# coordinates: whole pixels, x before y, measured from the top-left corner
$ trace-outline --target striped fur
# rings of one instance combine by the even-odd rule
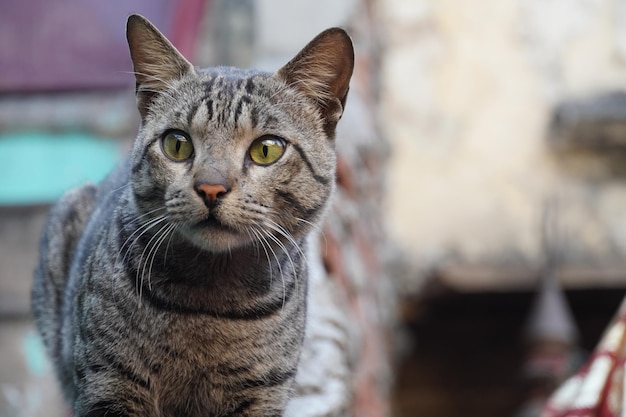
[[[127,33],[137,79],[137,95],[142,124],[129,158],[101,183],[69,191],[52,210],[43,235],[33,291],[33,309],[38,327],[75,416],[164,417],[281,416],[291,394],[304,337],[307,284],[306,238],[321,220],[335,183],[334,128],[343,110],[353,63],[352,47],[348,36],[339,28],[323,32],[276,74],[230,68],[194,69],[148,21],[135,14],[129,18]],[[280,137],[286,144],[284,154],[271,165],[258,165],[250,159],[249,149],[253,141],[264,136]],[[176,162],[163,153],[162,138],[173,129],[187,134],[194,147],[192,158]],[[198,190],[198,184],[220,184],[225,190],[210,203]]]

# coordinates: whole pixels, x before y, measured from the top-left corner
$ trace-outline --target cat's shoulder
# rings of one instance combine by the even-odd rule
[[[68,274],[73,253],[91,214],[95,206],[97,187],[92,184],[86,184],[67,191],[50,210],[40,241],[40,248],[39,265],[35,274],[36,280],[44,280],[48,277],[56,277],[64,282]],[[37,289],[34,293],[37,299]]]
[[[66,191],[51,209],[49,213],[44,236],[55,237],[61,235],[65,236],[79,234],[93,211],[97,197],[98,188],[95,184],[87,183]]]

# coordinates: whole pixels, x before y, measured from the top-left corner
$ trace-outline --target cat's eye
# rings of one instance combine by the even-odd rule
[[[278,137],[272,136],[262,136],[254,141],[251,145],[249,151],[249,156],[253,162],[259,165],[269,165],[277,161],[283,154],[285,150],[286,144],[284,140]]]
[[[183,161],[189,159],[193,154],[194,149],[190,138],[182,131],[173,130],[165,133],[163,136],[161,141],[162,149],[166,156],[175,161]]]

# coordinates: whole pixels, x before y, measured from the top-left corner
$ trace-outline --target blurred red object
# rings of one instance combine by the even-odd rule
[[[97,0],[23,0],[2,2],[0,6],[0,92],[19,92],[54,91],[126,87],[135,81],[129,73],[131,66],[125,36],[125,24],[127,16],[133,12],[144,15],[163,31],[183,54],[192,59],[197,34],[206,0],[134,0],[130,2],[116,2]]]
[[[626,340],[626,300],[622,304],[616,316],[605,332],[599,344],[587,362],[580,371],[563,383],[552,396],[543,411],[540,417],[613,417],[624,416],[626,412],[626,405],[624,401],[626,394],[625,390]]]

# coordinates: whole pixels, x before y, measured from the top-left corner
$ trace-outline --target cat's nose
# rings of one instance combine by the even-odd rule
[[[225,185],[221,184],[211,184],[204,182],[199,182],[195,184],[195,190],[204,201],[207,206],[213,205],[219,198],[228,192],[228,190]]]

